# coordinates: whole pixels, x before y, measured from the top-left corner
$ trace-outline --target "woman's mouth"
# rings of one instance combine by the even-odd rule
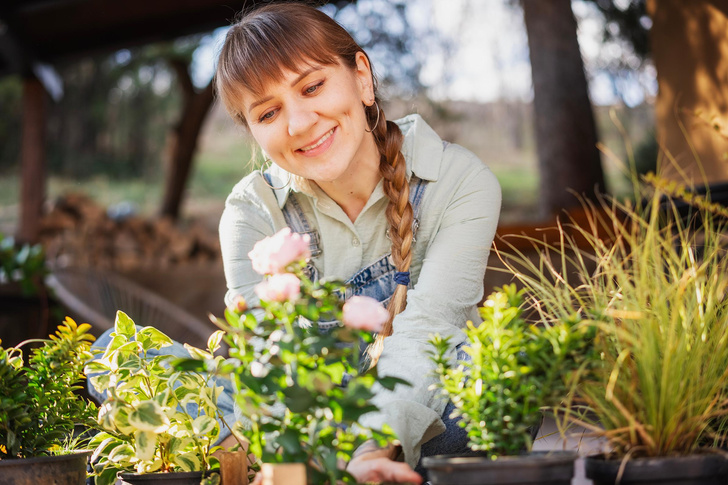
[[[333,128],[325,134],[314,143],[305,147],[303,147],[297,150],[305,155],[310,156],[314,156],[319,154],[323,152],[330,146],[333,141],[333,135],[336,129],[337,128]]]

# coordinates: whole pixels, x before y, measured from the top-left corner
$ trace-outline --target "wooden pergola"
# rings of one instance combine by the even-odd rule
[[[20,241],[33,242],[37,240],[46,188],[46,165],[45,142],[46,112],[48,95],[57,100],[63,95],[62,82],[53,68],[54,64],[93,54],[172,39],[229,25],[240,10],[267,2],[259,0],[127,0],[121,1],[99,0],[1,0],[0,5],[0,77],[12,74],[21,75],[23,79],[23,113],[21,151],[21,206],[17,237]]]

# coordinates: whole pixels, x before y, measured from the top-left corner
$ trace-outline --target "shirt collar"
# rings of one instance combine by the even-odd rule
[[[439,176],[443,152],[443,143],[441,139],[419,114],[412,114],[396,121],[404,136],[402,151],[406,160],[408,177],[414,174],[420,179],[436,182]]]
[[[443,143],[441,139],[419,114],[413,114],[395,121],[400,128],[404,136],[402,149],[406,162],[408,179],[413,174],[421,179],[429,181],[438,181],[443,151]],[[315,193],[308,181],[292,175],[275,164],[271,164],[270,171],[273,187],[281,187],[286,181],[290,181],[283,188],[273,190],[280,208],[284,206],[291,191],[302,192],[312,197],[317,198]]]

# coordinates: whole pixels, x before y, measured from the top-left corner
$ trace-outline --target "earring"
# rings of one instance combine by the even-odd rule
[[[377,113],[377,117],[373,128],[364,130],[368,133],[370,133],[374,131],[378,125],[380,117],[380,110],[377,102],[375,98],[374,105],[376,107]],[[366,108],[365,111],[366,113]]]
[[[259,169],[261,176],[263,177],[264,183],[274,190],[277,190],[285,188],[290,184],[292,176],[290,172],[288,172],[288,178],[285,184],[279,187],[273,186],[270,182],[270,174],[266,173],[269,168],[273,165],[273,161],[270,159],[265,159],[264,163],[263,163]]]

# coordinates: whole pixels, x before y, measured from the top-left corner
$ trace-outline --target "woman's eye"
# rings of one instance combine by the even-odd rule
[[[316,84],[305,89],[305,94],[312,94],[318,90],[324,83],[324,81],[320,81],[320,82]]]
[[[264,122],[270,120],[274,116],[275,112],[275,110],[270,110],[259,117],[259,122]]]

